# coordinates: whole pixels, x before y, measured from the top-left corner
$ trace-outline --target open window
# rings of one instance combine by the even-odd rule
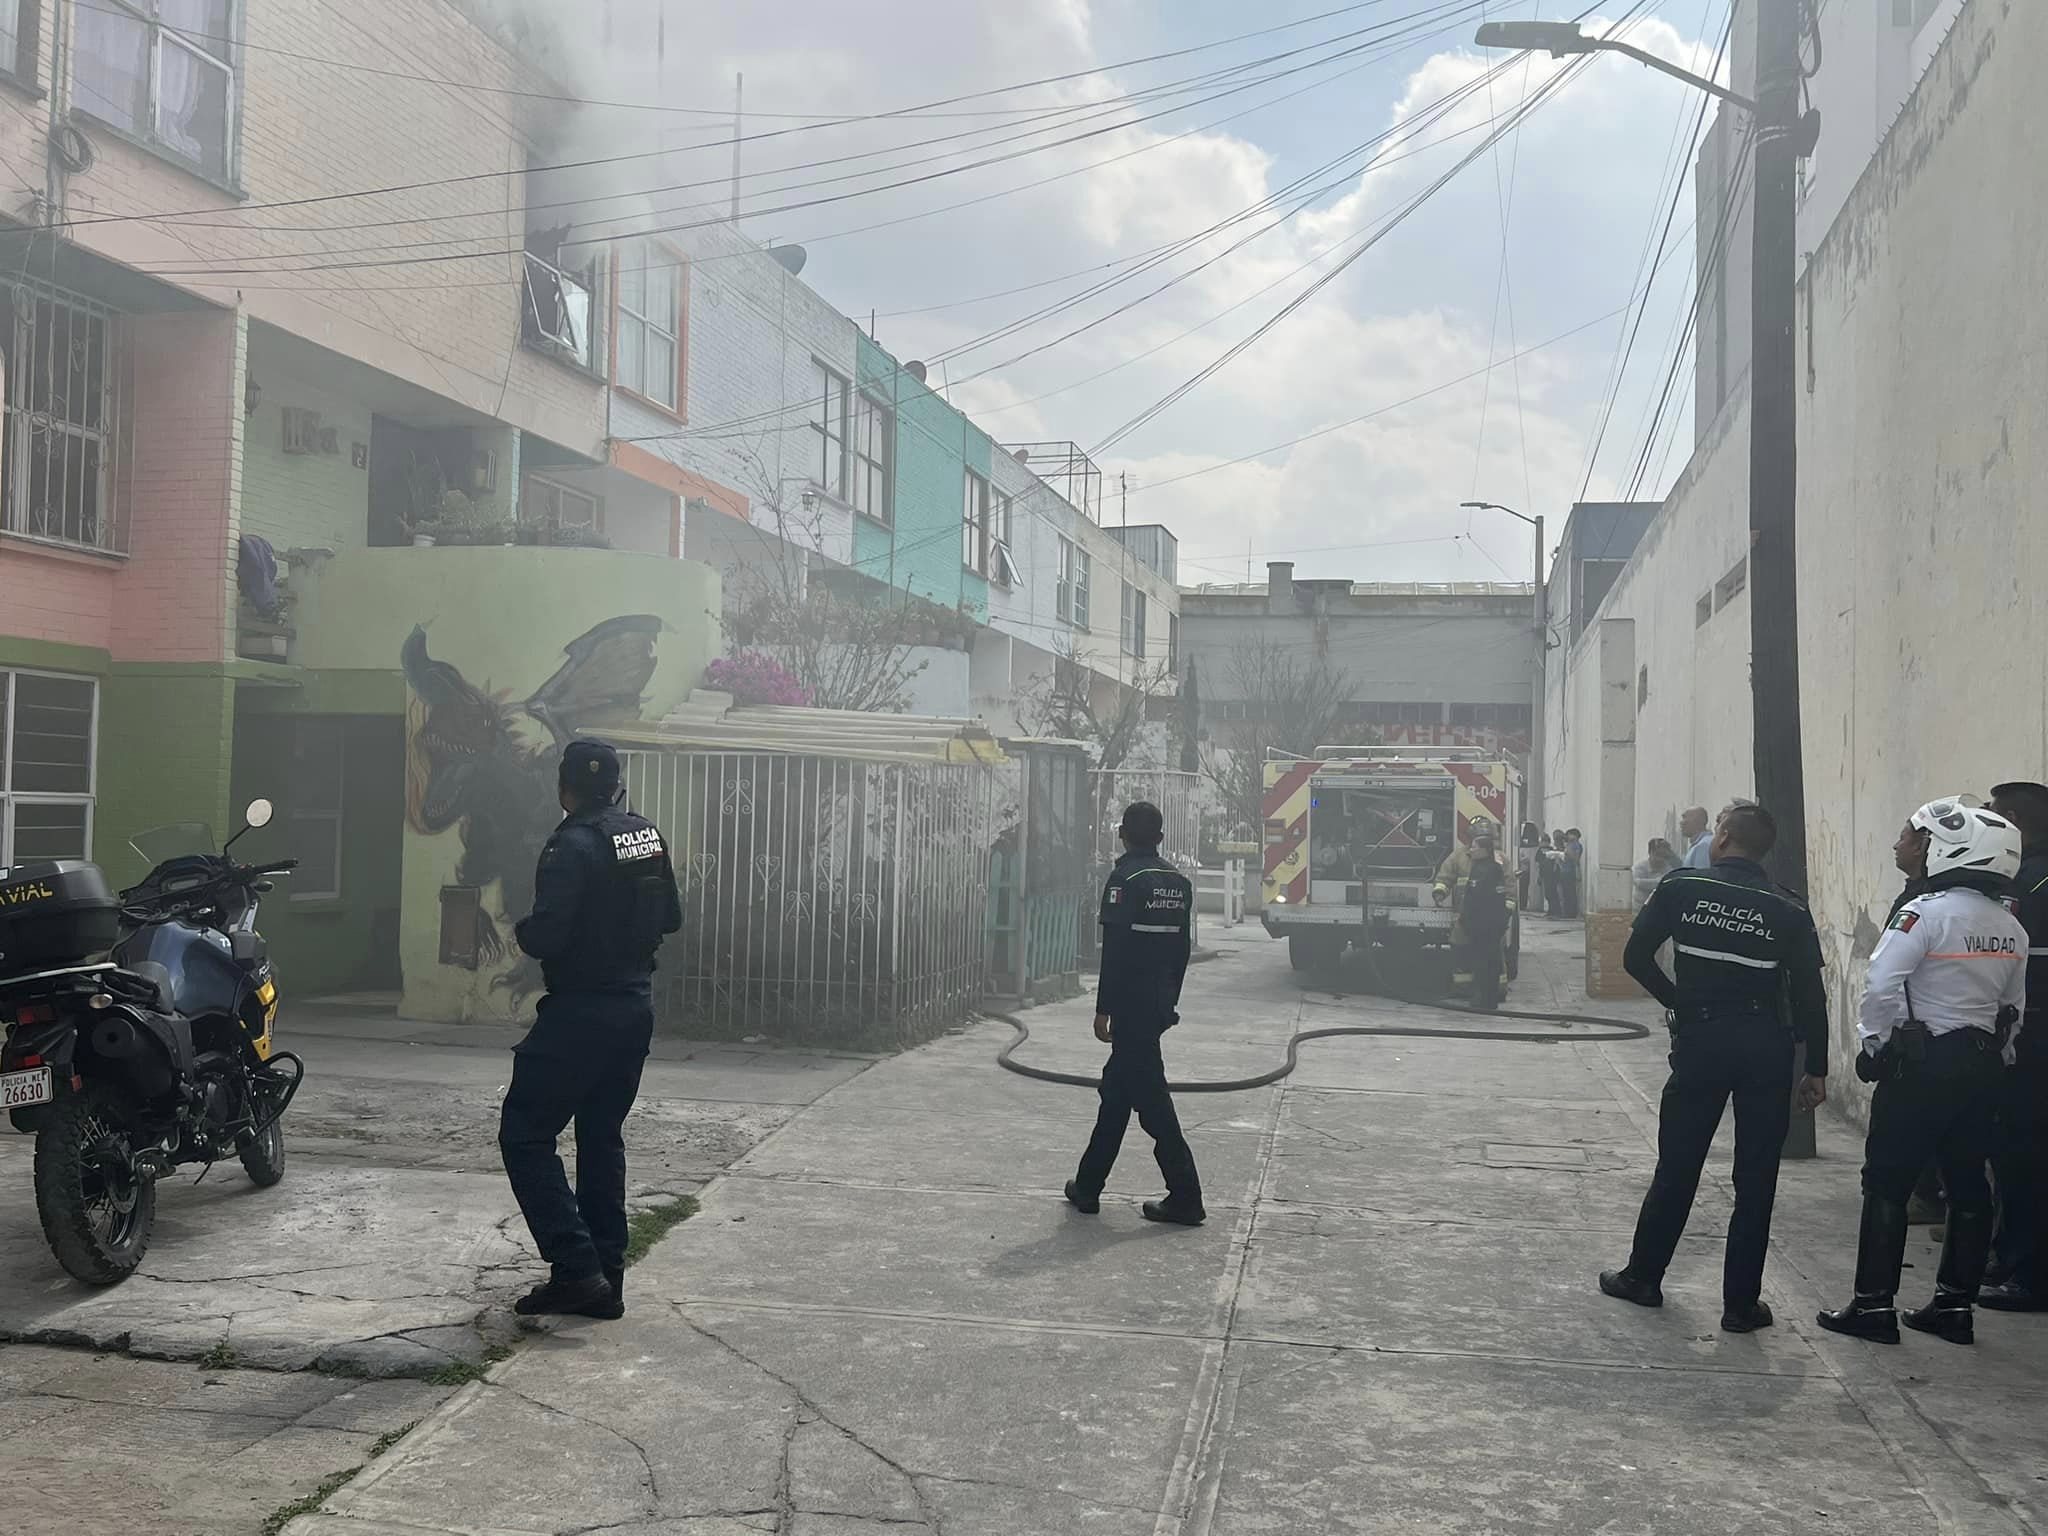
[[[531,241],[525,255],[523,337],[529,345],[588,370],[595,360],[592,346],[593,282],[589,270],[576,271],[563,264],[559,247],[543,252]]]

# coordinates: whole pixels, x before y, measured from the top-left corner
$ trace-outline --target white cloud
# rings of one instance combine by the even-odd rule
[[[1132,515],[1173,525],[1195,572],[1243,572],[1243,550],[1362,546],[1308,556],[1336,575],[1501,577],[1472,544],[1396,542],[1464,533],[1457,502],[1477,494],[1560,516],[1574,497],[1620,321],[1583,332],[1492,376],[1440,388],[1512,351],[1545,340],[1622,304],[1633,285],[1676,133],[1691,126],[1698,102],[1679,84],[1624,60],[1600,57],[1545,103],[1513,140],[1477,162],[1269,335],[1107,458],[1104,469],[1133,475]],[[1564,67],[1536,59],[1432,122],[1429,105],[1478,79],[1489,63],[1447,35],[1437,46],[1201,133],[1171,136],[1313,81],[1313,73],[1078,144],[852,203],[753,220],[752,232],[812,243],[807,279],[849,313],[913,309],[1092,267],[1222,221],[1372,133],[1402,130],[1377,169],[1325,195],[1315,208],[1104,325],[953,390],[1000,438],[1067,437],[1093,444],[1223,352],[1343,254],[1313,255],[1376,226],[1477,145],[1487,124]],[[1096,101],[1250,57],[1251,45],[1108,74],[1106,32],[1128,37],[1135,6],[1110,13],[1083,0],[1016,6],[993,0],[903,0],[879,20],[871,9],[787,0],[775,7],[699,7],[658,72],[642,53],[606,66],[601,92],[718,103],[743,68],[749,105],[766,112],[866,112],[1075,71],[1078,79],[947,110]],[[944,134],[988,130],[888,158],[956,157],[893,173],[892,180],[1002,151],[1016,118],[929,117],[797,133],[746,149],[751,175]],[[903,356],[934,356],[1097,280],[1082,278],[978,305],[885,320],[881,340]],[[951,363],[938,377],[961,381],[1166,282],[1278,214],[1268,212],[1091,301]],[[1593,495],[1632,458],[1642,399],[1662,384],[1661,347],[1688,286],[1686,241],[1647,321]],[[860,236],[818,237],[1063,172],[1054,184]],[[1654,18],[1629,34],[1636,44],[1704,70],[1713,46]],[[1513,576],[1528,567],[1521,525],[1479,520],[1472,533]],[[1414,403],[1239,467],[1217,464],[1417,395]],[[1496,309],[1511,166],[1513,214],[1507,253],[1513,304]],[[611,140],[645,132],[599,113],[585,127]],[[1160,48],[1200,43],[1159,13]],[[1340,29],[1329,21],[1284,35],[1283,47]],[[784,170],[785,183],[851,167]],[[1157,109],[1137,106],[1067,134]],[[1691,219],[1689,177],[1677,224]],[[762,116],[749,132],[792,123]]]

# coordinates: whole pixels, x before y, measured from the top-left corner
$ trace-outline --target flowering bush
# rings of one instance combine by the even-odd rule
[[[789,670],[773,657],[758,651],[744,650],[712,661],[706,669],[705,684],[709,688],[730,694],[739,705],[809,706],[813,696]]]

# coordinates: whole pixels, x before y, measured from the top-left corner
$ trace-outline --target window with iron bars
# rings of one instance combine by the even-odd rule
[[[10,533],[103,552],[124,551],[126,531],[115,512],[120,413],[117,314],[94,301],[39,284],[22,283],[0,290],[0,344],[5,346],[4,429],[0,429],[0,526]]]

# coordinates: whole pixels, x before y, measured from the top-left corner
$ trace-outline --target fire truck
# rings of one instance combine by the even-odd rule
[[[1390,960],[1444,961],[1457,915],[1432,899],[1436,871],[1459,844],[1468,844],[1476,827],[1490,827],[1513,892],[1521,791],[1521,773],[1513,763],[1484,749],[1320,747],[1311,759],[1277,755],[1264,764],[1262,919],[1268,934],[1287,937],[1293,969],[1311,971],[1332,968],[1352,945],[1383,951]],[[1510,980],[1519,972],[1519,912],[1509,932],[1507,971]]]

